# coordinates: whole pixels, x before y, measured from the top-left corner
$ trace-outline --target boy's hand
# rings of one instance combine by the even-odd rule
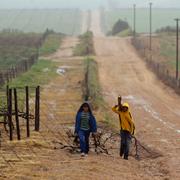
[[[119,107],[121,105],[121,101],[122,99],[120,95],[118,98],[118,103]]]

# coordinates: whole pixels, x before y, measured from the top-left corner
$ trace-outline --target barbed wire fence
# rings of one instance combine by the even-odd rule
[[[147,65],[157,76],[160,80],[161,80],[167,85],[171,87],[179,94],[180,94],[180,79],[177,80],[175,76],[174,77],[168,68],[167,68],[165,64],[159,63],[154,59],[153,54],[153,50],[151,53],[147,47],[146,43],[140,38],[138,37],[136,37],[131,39],[132,44],[136,49],[141,57],[146,61]]]
[[[28,57],[24,58],[15,65],[11,66],[7,68],[5,65],[5,67],[1,66],[0,69],[0,87],[1,87],[5,84],[9,82],[13,79],[17,77],[23,73],[28,71],[32,66],[34,64],[38,61],[39,55],[39,49],[42,45],[45,40],[48,36],[48,35],[52,33],[51,31],[47,29],[38,39],[35,43],[34,41],[33,48],[34,46],[36,50]],[[18,43],[14,40],[12,40],[12,44],[15,43],[15,44]],[[2,45],[4,40],[2,37]],[[31,44],[33,41],[32,39],[32,41]]]
[[[10,142],[11,141],[13,140],[13,133],[17,138],[19,141],[21,138],[21,131],[20,127],[26,127],[26,136],[30,138],[30,125],[32,126],[33,125],[35,130],[39,132],[39,126],[40,126],[39,122],[40,118],[40,87],[30,87],[26,86],[25,88],[9,88],[7,85],[6,93],[5,91],[3,96],[1,92],[0,100],[1,98],[0,111],[0,123],[4,125],[4,130],[3,132],[8,134]],[[14,132],[16,129],[16,135]]]
[[[29,146],[28,142],[25,140],[31,136],[31,131],[39,131],[40,127],[40,87],[29,87],[27,86],[23,88],[22,87],[10,88],[7,85],[6,91],[0,91],[0,126],[0,141],[0,158],[1,168],[6,167],[12,169],[15,162],[20,162],[24,161],[22,153],[20,153],[21,146],[17,147],[14,145],[19,141],[22,140],[22,143],[26,145],[26,149],[28,149],[28,151],[32,156],[36,156],[33,151],[33,147]],[[0,177],[6,178],[6,173],[0,171]],[[15,140],[15,144],[12,141]]]
[[[0,69],[0,86],[2,86],[6,83],[10,82],[10,81],[18,76],[23,73],[27,71],[31,68],[31,66],[37,62],[38,58],[39,54],[38,56],[38,52],[37,50],[36,54],[32,55],[29,59],[25,60],[23,60],[16,65],[8,68],[6,69]]]

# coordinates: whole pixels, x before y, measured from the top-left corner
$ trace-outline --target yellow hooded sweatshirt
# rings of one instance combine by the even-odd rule
[[[134,134],[135,126],[133,120],[133,119],[129,110],[129,105],[128,103],[124,103],[123,106],[128,108],[128,110],[126,112],[120,111],[118,106],[116,106],[112,107],[112,111],[120,115],[120,120],[119,118],[120,124],[120,129],[123,130],[129,131],[132,135]]]

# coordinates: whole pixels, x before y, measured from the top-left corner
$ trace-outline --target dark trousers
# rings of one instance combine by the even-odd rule
[[[80,142],[80,145],[81,153],[86,153],[87,154],[89,150],[89,139],[90,131],[88,130],[79,130],[78,134]]]
[[[121,138],[120,151],[120,156],[123,156],[124,154],[124,159],[128,159],[129,151],[131,140],[131,136],[130,132],[123,130],[121,130],[120,133]]]

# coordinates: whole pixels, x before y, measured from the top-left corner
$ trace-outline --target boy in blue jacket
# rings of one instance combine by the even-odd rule
[[[81,156],[87,156],[87,155],[89,151],[89,136],[92,131],[93,135],[97,130],[96,124],[96,120],[93,114],[92,113],[90,106],[87,102],[86,102],[82,104],[79,109],[76,116],[75,130],[75,134],[78,135],[80,142]]]

